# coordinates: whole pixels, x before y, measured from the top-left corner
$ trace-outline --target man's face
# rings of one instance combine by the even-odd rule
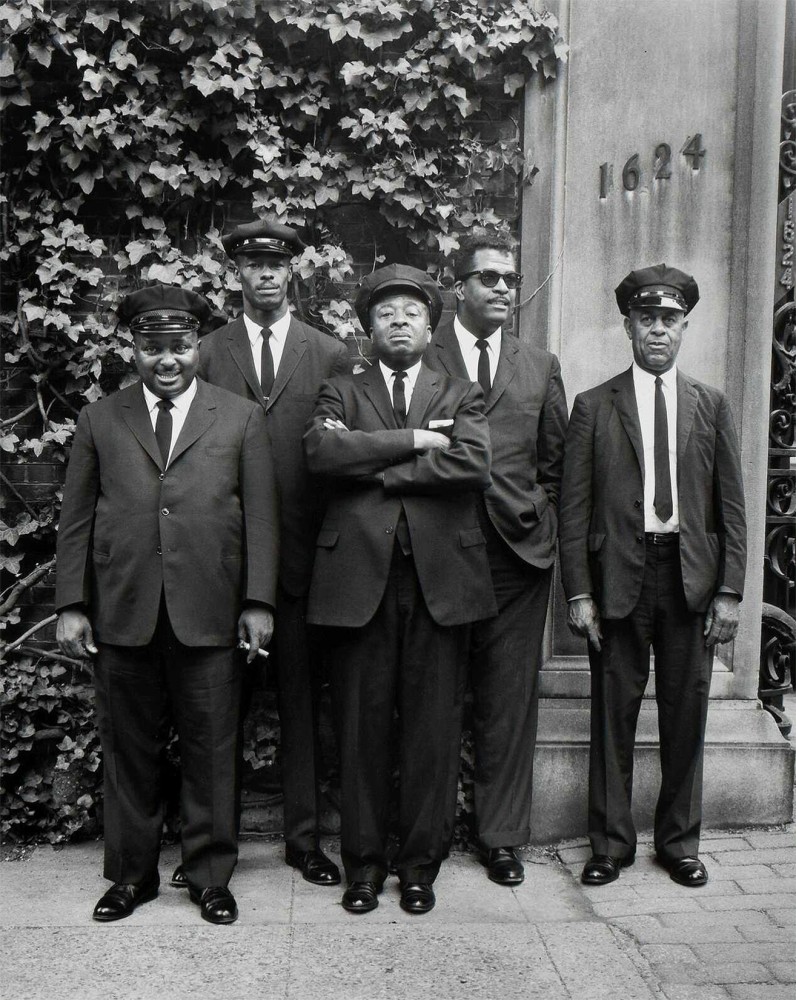
[[[144,385],[154,394],[163,399],[175,397],[187,389],[195,375],[199,360],[198,339],[196,332],[181,334],[134,334],[134,359],[136,367]]]
[[[292,272],[289,257],[265,253],[242,253],[235,256],[242,288],[244,301],[256,310],[260,310],[271,313],[278,310],[284,305]]]
[[[489,288],[485,287],[479,275],[475,274],[463,280],[457,280],[453,286],[458,300],[457,313],[460,320],[466,328],[475,334],[481,336],[491,334],[506,321],[515,298],[516,290],[507,288],[504,281],[500,280],[495,287]],[[492,248],[481,248],[474,253],[472,265],[467,269],[473,271],[492,271],[502,274],[517,271],[516,262],[512,253]]]
[[[426,350],[431,338],[431,330],[428,307],[414,295],[397,292],[380,298],[369,309],[372,343],[377,357],[387,366],[395,370],[403,370],[415,364]]]
[[[675,309],[655,307],[640,309],[631,309],[629,317],[625,318],[624,325],[632,346],[634,358],[639,367],[653,374],[658,374],[668,371],[674,364],[681,345],[682,335],[689,324],[683,312]]]

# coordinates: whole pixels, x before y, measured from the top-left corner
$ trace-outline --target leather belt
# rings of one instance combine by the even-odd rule
[[[679,532],[659,533],[649,532],[645,534],[645,540],[647,544],[656,545],[656,546],[673,544],[679,541]]]

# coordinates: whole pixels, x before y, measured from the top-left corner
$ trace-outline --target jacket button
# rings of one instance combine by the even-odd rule
[[[638,499],[637,498],[634,502],[634,507],[637,509],[641,507],[642,505],[642,501]]]
[[[165,478],[165,474],[161,472],[158,477],[160,481],[163,481]]]
[[[161,509],[161,514],[165,516],[169,515],[170,512],[169,509],[165,507]]]
[[[385,529],[385,533],[388,534],[392,534],[394,530],[393,527],[388,527]]]
[[[158,555],[162,555],[162,551],[161,547],[157,547],[156,552]]]
[[[636,537],[636,541],[640,543],[644,541],[644,537],[643,535],[639,535],[637,536]]]

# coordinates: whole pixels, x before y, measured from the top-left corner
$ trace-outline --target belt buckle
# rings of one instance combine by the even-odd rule
[[[676,536],[676,533],[653,533],[653,545],[660,545],[667,544],[673,541]]]

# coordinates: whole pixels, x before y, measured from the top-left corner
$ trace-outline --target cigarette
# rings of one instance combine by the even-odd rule
[[[250,643],[243,640],[239,640],[237,648],[245,650],[250,651],[251,647]],[[257,651],[257,655],[264,658],[268,658],[270,654],[267,650],[260,648]]]

